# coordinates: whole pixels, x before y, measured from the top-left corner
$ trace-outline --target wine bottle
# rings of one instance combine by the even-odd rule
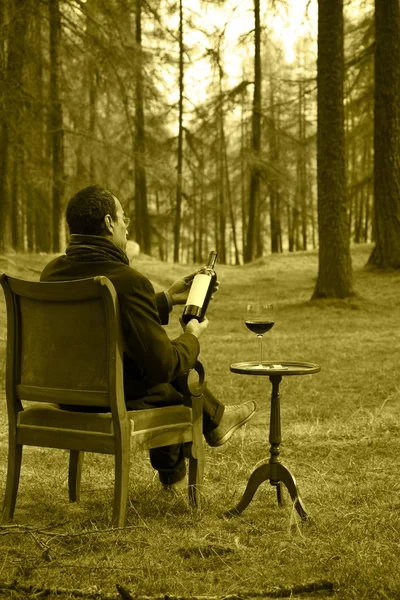
[[[201,322],[204,320],[206,312],[217,278],[214,268],[217,257],[217,251],[211,251],[209,255],[207,266],[202,267],[193,279],[191,287],[183,313],[182,318],[183,322],[187,323],[194,318]]]

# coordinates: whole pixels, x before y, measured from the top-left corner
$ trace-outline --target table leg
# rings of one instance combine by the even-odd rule
[[[304,520],[308,520],[309,518],[307,514],[303,503],[299,495],[295,479],[288,469],[283,465],[279,463],[278,470],[278,474],[279,482],[277,486],[277,494],[278,504],[282,507],[282,485],[285,485],[289,493],[294,506],[300,517]]]
[[[276,487],[277,497],[277,501],[279,506],[282,507],[284,506],[283,493],[283,486],[282,482],[279,482]]]
[[[224,516],[228,518],[236,516],[242,512],[248,505],[251,501],[255,493],[260,485],[265,481],[270,480],[270,465],[267,463],[256,468],[256,469],[251,475],[242,498],[239,502],[236,507],[226,512]]]

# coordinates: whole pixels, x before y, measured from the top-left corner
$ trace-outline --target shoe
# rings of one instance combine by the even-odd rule
[[[214,447],[220,446],[226,443],[237,429],[249,421],[256,411],[258,407],[256,401],[249,401],[243,404],[226,406],[220,423],[215,429],[205,435],[205,438],[209,446]]]
[[[182,495],[187,489],[187,483],[186,478],[183,478],[183,479],[177,482],[170,484],[162,484],[162,490],[168,493],[172,493],[177,496]]]

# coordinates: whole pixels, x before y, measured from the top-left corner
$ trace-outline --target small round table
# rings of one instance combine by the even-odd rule
[[[245,491],[237,506],[225,513],[226,518],[238,515],[248,506],[259,486],[265,481],[269,480],[271,485],[276,487],[278,504],[282,507],[282,485],[286,486],[297,512],[303,520],[309,519],[299,495],[295,479],[288,469],[280,461],[281,426],[280,419],[280,399],[279,386],[283,376],[307,375],[319,372],[320,368],[319,364],[299,362],[286,362],[276,363],[263,361],[262,365],[256,362],[244,362],[232,364],[230,368],[231,372],[245,375],[269,377],[272,387],[270,415],[270,429],[269,433],[270,451],[270,457],[268,462],[257,467],[250,477]]]

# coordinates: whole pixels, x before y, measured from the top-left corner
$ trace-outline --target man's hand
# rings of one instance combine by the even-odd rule
[[[172,306],[179,304],[185,304],[188,296],[192,281],[197,272],[197,271],[185,277],[183,277],[174,282],[166,292],[169,296],[171,300]]]
[[[206,316],[201,323],[196,319],[192,319],[185,325],[181,319],[181,324],[185,332],[191,333],[192,334],[199,339],[202,334],[208,326],[209,322]]]
[[[169,297],[171,301],[172,306],[180,304],[185,304],[187,300],[192,282],[194,277],[199,271],[195,271],[195,272],[185,277],[181,278],[174,282],[166,292]],[[217,280],[214,287],[213,292],[212,299],[214,294],[214,293],[218,291],[220,281]]]

